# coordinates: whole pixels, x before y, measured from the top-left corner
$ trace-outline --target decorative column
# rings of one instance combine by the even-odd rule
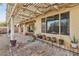
[[[23,25],[23,32],[24,36],[26,32],[26,27],[24,23]]]
[[[59,35],[61,35],[61,16],[59,12]]]
[[[18,31],[20,34],[21,32],[21,28],[19,24]]]
[[[11,22],[10,20],[11,24],[11,35],[10,33],[11,40],[10,38],[11,45],[12,47],[16,46],[16,40],[14,38],[14,19],[13,18],[15,17],[11,17]]]
[[[10,30],[9,25],[7,22],[7,36],[9,37]]]
[[[26,32],[28,32],[28,27],[27,29],[28,25],[27,24],[25,30],[26,28]]]

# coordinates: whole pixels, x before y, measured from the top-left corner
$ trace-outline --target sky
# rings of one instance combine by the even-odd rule
[[[6,4],[0,4],[0,22],[2,22],[6,21]]]

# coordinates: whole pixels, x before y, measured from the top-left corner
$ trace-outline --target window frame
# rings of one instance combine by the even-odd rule
[[[65,11],[67,12],[60,13],[60,35],[68,35],[69,37],[70,33],[70,11]],[[61,23],[62,17],[61,19],[61,14],[66,14],[64,13],[68,13],[68,18],[67,18],[69,30],[69,34],[62,34],[61,29]],[[67,26],[67,25],[66,24],[66,26]]]
[[[57,19],[55,19],[51,20],[53,19],[50,20],[46,19],[46,33],[50,33],[48,31],[47,29],[48,27],[48,21],[53,21],[57,20]],[[53,18],[58,15],[58,24],[59,24],[59,14],[55,14],[57,15],[50,16],[46,18]],[[51,33],[49,34],[59,34],[59,30],[58,28],[58,33]],[[59,25],[58,25],[58,26],[59,26]]]
[[[47,32],[47,23],[48,21],[53,21],[53,20],[49,20],[47,18],[54,17],[55,15],[58,15],[60,17],[58,19],[59,20],[59,32],[57,33],[57,35],[66,35],[66,36],[69,36],[70,35],[70,11],[62,12],[63,13],[56,14],[52,16],[45,17],[45,26],[46,26],[46,28],[45,28],[45,32],[42,32],[42,27],[41,27],[41,31],[42,33],[49,33],[49,34],[54,34],[54,33],[49,33],[49,32]],[[61,34],[61,14],[64,14],[64,13],[69,13],[69,18],[68,18],[69,34]],[[42,26],[42,19],[41,19],[41,26]],[[56,34],[55,34],[56,35]]]

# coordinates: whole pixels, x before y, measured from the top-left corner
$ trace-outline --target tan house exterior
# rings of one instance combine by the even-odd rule
[[[44,14],[39,14],[38,16],[31,18],[30,18],[26,20],[22,20],[25,18],[21,18],[23,19],[19,21],[20,20],[15,19],[14,21],[16,24],[14,25],[18,26],[18,32],[20,33],[24,32],[22,33],[24,34],[28,32],[28,28],[29,24],[32,25],[34,24],[34,32],[33,32],[35,35],[38,34],[43,34],[49,37],[56,37],[58,39],[62,39],[66,42],[64,43],[66,48],[70,48],[71,41],[74,35],[75,35],[78,40],[79,40],[79,5],[78,4],[74,5],[76,4],[68,4],[64,3],[67,5],[61,4],[59,4],[64,6],[60,7],[57,7],[60,9],[55,9],[55,8],[51,10],[46,11]],[[42,30],[41,25],[42,27],[41,23],[42,25],[41,20],[43,18],[47,19],[46,18],[46,17],[53,16],[57,14],[61,15],[59,14],[64,13],[66,12],[69,12],[69,33],[71,34],[67,35],[62,35],[60,32],[60,28],[59,30],[59,34],[43,33],[42,33],[41,28]],[[10,19],[9,20],[8,16],[10,17],[11,13],[10,15],[8,14],[9,12],[8,11],[10,10],[8,9],[7,10],[7,20],[9,25],[10,23]],[[16,12],[17,12],[19,11],[13,11],[13,15],[11,17],[14,16],[16,16],[17,13]],[[13,7],[15,8],[15,10],[18,8],[19,9],[21,9],[21,8],[17,6],[18,7]],[[11,7],[10,5],[11,4],[7,4],[7,6],[9,8]],[[17,4],[21,6],[22,5],[24,4]],[[61,25],[59,23],[59,29]],[[62,16],[59,16],[59,20],[60,18]],[[14,6],[14,5],[13,3],[12,6]],[[14,15],[14,13],[14,12],[16,13]],[[10,7],[9,7],[8,6],[10,6]]]
[[[46,34],[46,35],[51,37],[54,36],[58,38],[60,38],[60,37],[67,41],[68,42],[70,42],[72,36],[73,38],[73,35],[77,35],[76,36],[79,40],[79,28],[78,23],[79,25],[79,19],[78,21],[79,17],[78,15],[79,11],[79,6],[75,6],[77,7],[69,8],[64,10],[58,11],[60,12],[55,12],[53,11],[49,12],[45,15],[42,16],[42,15],[39,17],[34,20],[36,20],[35,27],[36,28],[35,32],[36,34],[39,33]],[[41,18],[46,17],[60,13],[66,12],[69,11],[70,13],[70,35],[61,35],[57,34],[55,35],[56,34],[43,33],[41,31]]]

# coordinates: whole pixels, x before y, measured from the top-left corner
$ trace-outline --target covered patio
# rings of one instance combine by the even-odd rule
[[[45,55],[51,56],[52,55],[64,55],[62,56],[67,55],[68,57],[68,55],[72,56],[70,55],[79,55],[79,47],[78,45],[77,49],[73,49],[70,44],[71,44],[71,37],[75,34],[72,34],[76,31],[74,30],[72,33],[72,29],[74,28],[70,27],[70,29],[69,28],[68,26],[66,33],[63,32],[66,30],[61,30],[61,25],[60,23],[61,19],[64,19],[62,18],[66,18],[69,19],[69,12],[67,12],[67,11],[71,11],[73,15],[73,13],[75,13],[73,9],[73,8],[77,8],[79,5],[79,4],[75,4],[74,2],[74,4],[66,3],[67,4],[61,3],[51,3],[53,4],[49,3],[25,3],[21,4],[19,3],[15,4],[9,3],[8,5],[7,3],[7,8],[6,12],[7,10],[6,16],[7,14],[6,18],[7,22],[7,37],[5,34],[4,37],[6,37],[5,41],[8,37],[9,40],[7,40],[7,44],[9,48],[8,48],[9,50],[6,55],[9,55],[7,54],[12,55],[36,55],[34,56],[38,55],[38,56],[42,55],[46,56]],[[46,22],[46,23],[42,23],[46,25],[47,25],[47,21],[48,21],[47,18],[50,18],[52,17],[49,15],[56,14],[55,13],[59,15],[55,17],[56,18],[54,19],[59,21],[59,23],[55,23],[58,24],[59,27],[55,28],[58,29],[56,32],[54,32],[52,31],[53,29],[52,30],[48,31],[47,29],[46,31],[47,27],[43,27],[44,28],[46,29],[44,31],[44,29],[42,30],[42,26],[41,27],[42,22]],[[64,16],[61,18],[61,14],[63,10],[64,13],[64,9],[66,11],[67,13],[66,12],[67,17]],[[52,33],[54,34],[49,34],[48,32],[52,32],[51,31],[53,32]],[[43,21],[39,20],[41,19],[46,19]],[[53,42],[54,39],[58,39],[56,40],[56,44],[55,41]],[[65,34],[65,35],[61,35],[61,33]],[[70,25],[71,27],[72,26],[71,22]],[[66,40],[62,39],[64,38],[68,40]],[[73,23],[75,21],[72,21],[72,22]],[[58,34],[55,33],[58,32]],[[65,36],[66,34],[68,36]],[[49,16],[50,16],[50,17],[47,17]],[[57,18],[58,16],[58,20]],[[68,31],[70,30],[70,32]],[[71,19],[73,20],[72,18]],[[51,25],[52,27],[52,24]],[[63,42],[65,43],[62,43]]]

